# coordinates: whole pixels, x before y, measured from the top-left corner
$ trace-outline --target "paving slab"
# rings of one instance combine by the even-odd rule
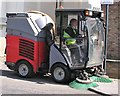
[[[114,81],[111,83],[98,83],[97,81],[97,83],[99,86],[95,88],[90,87],[92,88],[88,89],[90,90],[103,95],[118,95],[119,94],[120,96],[119,90],[120,80],[116,79],[111,79]]]

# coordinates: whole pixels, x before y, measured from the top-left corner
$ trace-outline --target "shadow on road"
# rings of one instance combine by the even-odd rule
[[[51,76],[40,76],[40,74],[39,73],[35,74],[35,76],[31,78],[25,78],[19,77],[17,73],[13,71],[9,70],[1,70],[0,68],[0,74],[2,71],[2,76],[3,76],[13,79],[23,80],[32,82],[36,82],[38,84],[47,84],[45,83],[50,84],[54,84],[61,85],[57,83],[56,83],[52,80]]]

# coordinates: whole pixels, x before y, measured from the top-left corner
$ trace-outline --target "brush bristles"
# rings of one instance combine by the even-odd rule
[[[113,81],[109,78],[101,77],[93,76],[89,78],[95,82],[99,82],[110,83]]]
[[[77,89],[87,89],[91,87],[97,87],[98,86],[95,82],[89,83],[91,84],[86,84],[80,83],[75,80],[68,85],[71,87]]]

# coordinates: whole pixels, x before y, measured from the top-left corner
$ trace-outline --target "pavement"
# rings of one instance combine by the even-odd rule
[[[111,79],[114,81],[111,83],[99,83],[101,82],[97,83],[99,86],[95,88],[90,88],[91,91],[98,93],[102,95],[112,95],[119,94],[120,96],[120,92],[119,88],[120,84],[120,80],[116,79]]]
[[[98,83],[99,86],[95,88],[91,88],[91,90],[80,89],[80,90],[75,89],[71,88],[67,85],[59,84],[54,82],[51,78],[51,77],[46,76],[46,77],[35,76],[34,78],[22,78],[18,76],[15,72],[8,69],[4,63],[5,59],[5,57],[0,57],[0,82],[1,80],[0,85],[0,93],[3,94],[73,94],[71,95],[80,94],[84,94],[89,95],[87,94],[94,95],[98,95],[96,96],[103,95],[114,95],[114,94],[118,95],[118,94],[120,95],[119,87],[120,83],[120,80],[111,78],[113,79],[113,82],[111,83]]]

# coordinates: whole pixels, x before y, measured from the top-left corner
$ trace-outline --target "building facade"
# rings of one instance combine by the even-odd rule
[[[119,54],[120,52],[119,48],[120,42],[119,43],[120,37],[119,39],[120,33],[120,0],[119,2],[115,2],[115,3],[109,6],[109,26],[108,39],[108,43],[107,52],[108,50],[107,54],[107,58],[110,59],[116,60],[120,60]],[[104,12],[105,14],[106,12],[106,8],[104,4],[102,7],[102,9]]]

